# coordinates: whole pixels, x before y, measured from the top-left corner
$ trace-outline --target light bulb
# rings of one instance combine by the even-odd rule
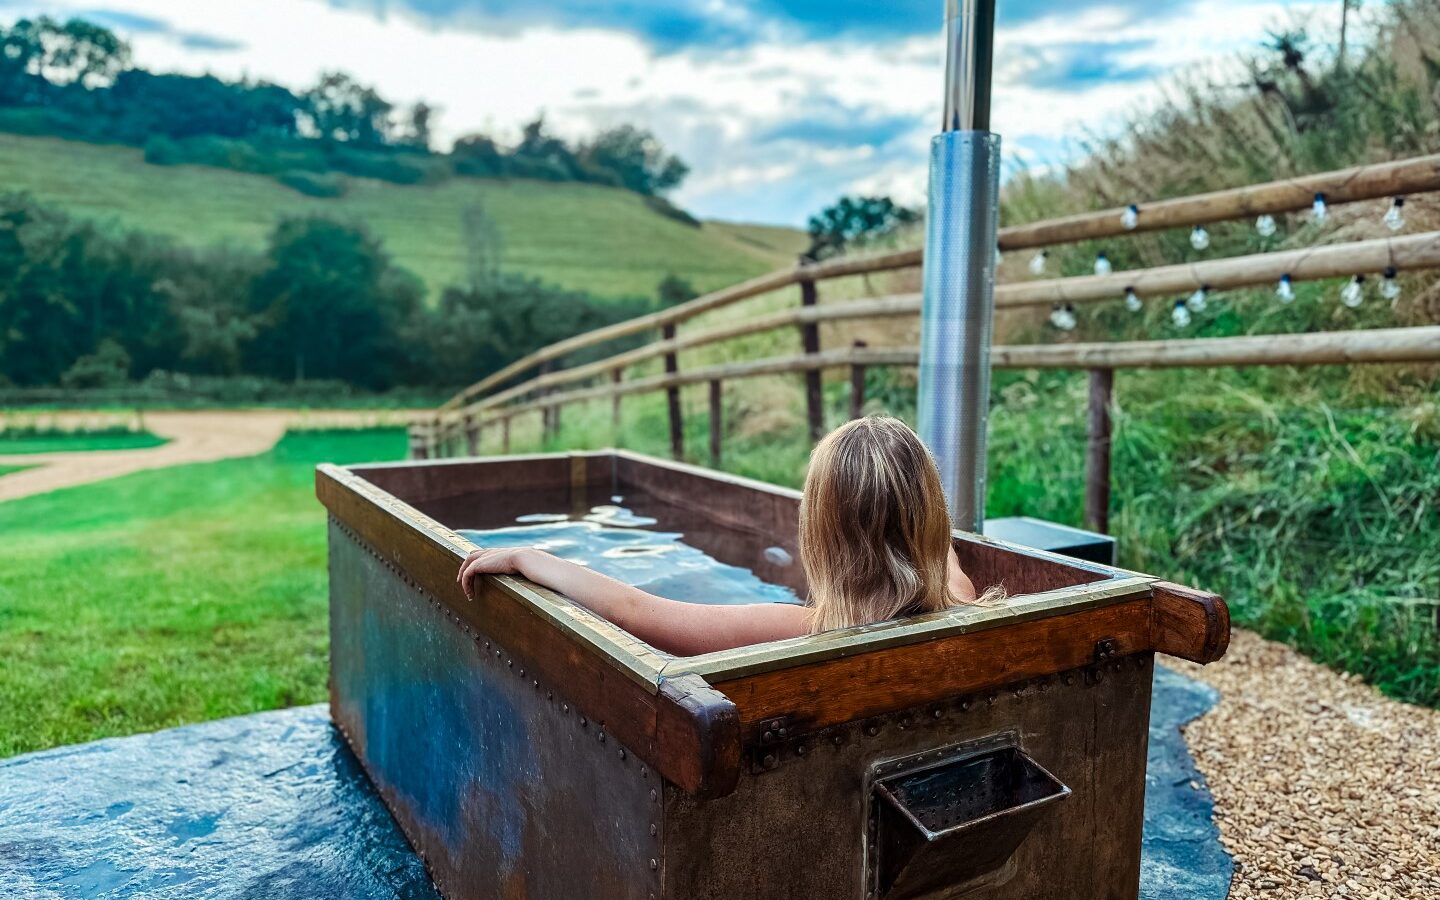
[[[1073,330],[1077,323],[1072,305],[1067,304],[1063,306],[1055,305],[1050,316],[1051,323],[1058,329],[1066,331]]]
[[[1109,275],[1112,271],[1112,266],[1105,253],[1101,252],[1097,254],[1094,264],[1094,273],[1100,276]]]
[[[1257,232],[1260,236],[1265,237],[1273,236],[1276,232],[1277,228],[1275,220],[1270,214],[1262,214],[1256,219],[1255,226]]]
[[[1033,256],[1029,263],[1029,270],[1031,274],[1036,275],[1044,274],[1048,255],[1047,251],[1042,250]]]
[[[1328,215],[1328,209],[1324,193],[1315,193],[1312,207],[1312,219],[1317,224],[1323,223],[1326,219]]]
[[[1208,286],[1201,286],[1184,302],[1190,311],[1197,312],[1201,312],[1206,308],[1208,296]]]
[[[1172,320],[1177,327],[1182,328],[1189,326],[1192,320],[1191,314],[1184,300],[1177,300],[1172,311]]]
[[[1138,220],[1139,210],[1137,205],[1131,204],[1126,207],[1121,216],[1121,221],[1122,227],[1126,230],[1134,230],[1138,224]]]
[[[1125,304],[1127,309],[1133,313],[1139,313],[1143,308],[1143,303],[1132,287],[1127,287],[1125,293]]]
[[[998,245],[997,245],[994,258],[994,266],[998,269],[1003,262],[1003,254]]]
[[[1394,303],[1401,297],[1402,291],[1397,278],[1397,271],[1394,266],[1385,268],[1380,288],[1380,293],[1383,298]]]
[[[1341,302],[1349,308],[1356,308],[1362,304],[1364,297],[1364,276],[1356,275],[1342,288],[1340,296]]]
[[[1383,223],[1393,231],[1399,231],[1405,227],[1405,221],[1402,209],[1406,199],[1402,196],[1393,197],[1392,203],[1383,218]]]
[[[1281,303],[1289,303],[1293,301],[1295,296],[1291,277],[1288,273],[1282,275],[1279,281],[1275,292],[1277,297]]]
[[[1190,236],[1190,242],[1192,247],[1196,250],[1204,250],[1210,246],[1210,237],[1208,231],[1201,226],[1193,226]]]

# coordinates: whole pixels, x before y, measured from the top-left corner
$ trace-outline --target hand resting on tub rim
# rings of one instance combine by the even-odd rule
[[[841,426],[821,441],[812,453],[800,509],[799,552],[810,589],[805,606],[773,603],[710,606],[664,599],[535,548],[480,549],[469,554],[456,577],[468,596],[473,596],[475,578],[480,575],[517,574],[566,596],[662,651],[685,656],[870,623],[977,602],[975,587],[961,569],[951,542],[951,527],[935,462],[912,429],[891,417],[864,417]],[[981,600],[1000,595],[992,588]]]

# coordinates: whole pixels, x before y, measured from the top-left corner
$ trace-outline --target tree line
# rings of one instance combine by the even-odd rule
[[[129,44],[105,27],[77,18],[62,22],[43,16],[0,28],[0,130],[142,146],[147,160],[157,164],[202,164],[273,176],[296,189],[320,197],[344,192],[343,174],[404,183],[431,182],[457,176],[587,182],[625,188],[654,198],[679,185],[690,170],[649,132],[627,124],[608,129],[585,141],[569,142],[548,131],[542,115],[524,125],[520,141],[511,145],[479,132],[460,137],[448,154],[433,151],[433,129],[439,110],[422,101],[403,108],[343,72],[324,73],[313,87],[299,91],[260,80],[227,81],[216,77],[152,72],[134,65]]]
[[[333,379],[378,392],[401,386],[453,387],[471,382],[540,347],[568,336],[654,310],[656,298],[600,299],[476,262],[466,285],[447,288],[434,304],[427,304],[423,285],[414,274],[395,264],[380,242],[356,226],[313,217],[283,220],[274,228],[264,252],[194,248],[141,232],[117,231],[75,218],[22,194],[0,195],[0,387],[114,387],[166,372],[205,376],[255,376],[286,382]],[[659,288],[662,303],[688,300],[695,292],[681,280],[669,278]]]

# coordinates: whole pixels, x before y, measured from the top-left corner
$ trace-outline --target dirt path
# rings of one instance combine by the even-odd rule
[[[414,414],[409,411],[331,411],[245,410],[237,411],[149,412],[143,417],[146,428],[169,441],[162,446],[144,449],[0,455],[0,465],[22,465],[35,467],[0,477],[0,501],[8,500],[156,468],[254,455],[270,449],[289,427],[359,427],[403,423]],[[96,419],[93,413],[46,415],[46,420],[61,428],[76,426]]]
[[[1440,711],[1396,702],[1361,682],[1314,663],[1289,648],[1237,629],[1226,659],[1207,668],[1166,660],[1178,671],[1212,685],[1222,693],[1218,706],[1186,728],[1186,739],[1212,791],[1222,840],[1238,864],[1231,900],[1331,897],[1416,899],[1440,897]]]

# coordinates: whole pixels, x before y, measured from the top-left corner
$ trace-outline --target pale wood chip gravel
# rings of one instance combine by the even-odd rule
[[[1187,742],[1212,791],[1222,842],[1235,859],[1236,869],[1230,896],[1237,900],[1329,897],[1440,900],[1440,711],[1390,700],[1359,679],[1316,664],[1290,648],[1236,628],[1227,657],[1207,668],[1167,659],[1165,664],[1220,691],[1218,706],[1185,728]]]

